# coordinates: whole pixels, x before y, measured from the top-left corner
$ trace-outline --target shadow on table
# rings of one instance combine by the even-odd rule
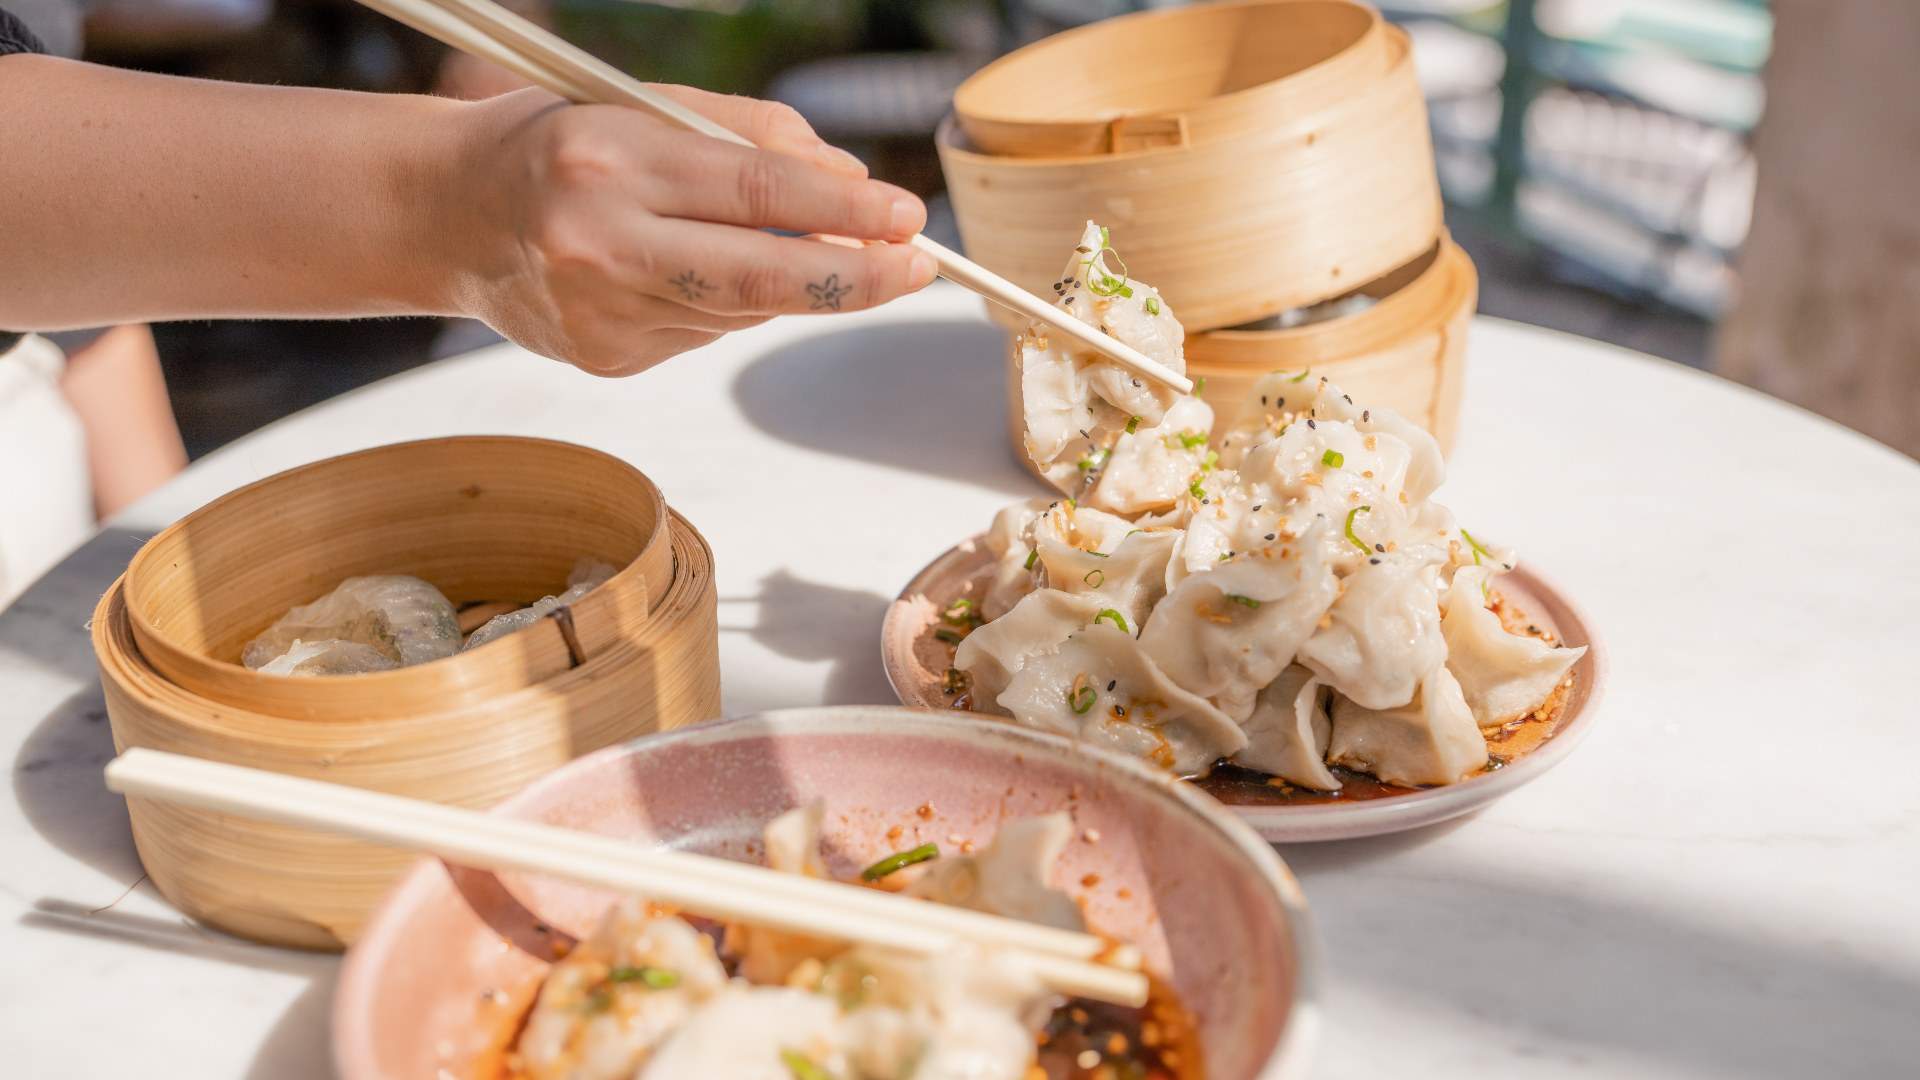
[[[1005,338],[1001,331],[986,322],[943,321],[926,323],[883,325],[811,337],[763,356],[740,373],[733,384],[734,397],[749,420],[769,434],[792,443],[880,465],[967,481],[1012,495],[1028,492],[1037,484],[1014,460],[1005,434]]]
[[[1739,930],[1737,915],[1718,920],[1710,909],[1679,910],[1635,893],[1632,877],[1577,891],[1520,879],[1504,866],[1469,857],[1429,855],[1362,873],[1323,877],[1317,872],[1346,865],[1350,845],[1365,849],[1376,841],[1313,845],[1311,854],[1289,851],[1313,905],[1326,954],[1338,964],[1340,983],[1435,1019],[1455,1012],[1475,1031],[1496,1030],[1490,1052],[1505,1058],[1533,1057],[1541,1074],[1594,1065],[1592,1052],[1643,1060],[1662,1073],[1772,1078],[1900,1075],[1910,1072],[1917,1045],[1914,1018],[1920,1015],[1920,972],[1900,969],[1898,955],[1856,956],[1820,940],[1814,927],[1792,938]],[[1497,947],[1488,950],[1488,927],[1497,928]]]
[[[823,704],[860,704],[893,703],[895,699],[880,659],[879,629],[890,601],[877,593],[807,581],[784,567],[765,576],[756,597],[721,597],[722,633],[746,633],[770,650],[793,660],[833,662],[822,692]],[[727,605],[749,600],[757,602],[760,616],[754,626],[730,625],[726,622]]]
[[[188,958],[228,963],[268,972],[309,977],[309,983],[265,1036],[246,1076],[248,1080],[320,1080],[331,1075],[329,1012],[338,970],[338,958],[325,954],[287,950],[252,944],[197,925],[178,917],[169,919],[79,905],[56,899],[41,899],[20,920],[22,926],[105,939],[128,946],[164,952]]]
[[[142,873],[133,849],[124,800],[106,789],[101,770],[115,753],[88,632],[93,607],[147,537],[127,530],[111,529],[101,532],[34,585],[0,615],[0,650],[83,685],[44,717],[23,740],[12,767],[13,794],[29,824],[57,848],[122,882],[133,882]]]

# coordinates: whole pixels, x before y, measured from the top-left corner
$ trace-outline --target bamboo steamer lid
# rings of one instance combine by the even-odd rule
[[[962,132],[982,154],[1015,157],[1063,157],[1222,141],[1260,132],[1277,117],[1322,109],[1338,96],[1386,74],[1391,62],[1385,25],[1376,10],[1347,0],[1249,0],[1242,2],[1201,4],[1107,19],[1054,35],[1003,56],[971,75],[954,92],[954,113]]]
[[[648,603],[575,664],[570,660],[548,677],[493,695],[465,694],[422,707],[408,694],[389,704],[367,695],[358,715],[317,720],[258,711],[195,692],[168,679],[141,651],[126,598],[132,570],[101,599],[92,624],[93,641],[116,748],[149,747],[464,806],[486,807],[575,756],[648,733],[711,718],[720,712],[716,602],[710,549],[692,526],[662,506],[657,538],[634,534],[625,543],[642,553],[658,546],[664,568],[648,579]],[[128,800],[135,841],[146,871],[164,896],[188,915],[264,943],[338,949],[353,940],[366,916],[413,856],[356,841],[137,798]],[[527,582],[520,595],[548,593],[572,566],[559,552],[582,535],[578,518],[601,515],[631,524],[648,513],[595,504],[598,477],[564,472],[547,477],[548,502],[537,515],[518,510],[491,520],[519,531],[499,540],[500,558],[546,559],[557,576]],[[359,538],[335,555],[323,545],[260,551],[258,558],[294,567],[352,559]],[[485,555],[461,555],[467,538],[447,533],[447,565],[466,563],[474,581],[509,580],[516,572],[501,566],[484,578]],[[377,544],[385,535],[402,548],[413,526],[405,515],[377,514],[363,521]],[[195,514],[180,523],[198,537],[245,520]],[[495,646],[553,628],[551,619],[468,654],[474,657],[521,655]],[[279,680],[298,688],[381,680],[386,674]],[[467,480],[486,487],[502,474],[476,465]],[[538,458],[544,440],[484,440],[520,445]],[[267,486],[312,473],[296,470],[261,482]],[[416,484],[378,484],[397,498]],[[576,466],[585,458],[562,454],[549,461]],[[451,662],[438,661],[400,672],[419,672]],[[406,457],[418,443],[388,449]],[[461,455],[469,464],[498,458]]]
[[[1378,298],[1378,302],[1364,311],[1318,323],[1273,330],[1235,329],[1188,334],[1183,344],[1188,376],[1204,382],[1199,394],[1214,410],[1216,432],[1234,425],[1246,408],[1255,382],[1268,372],[1309,369],[1334,381],[1359,402],[1392,409],[1435,435],[1443,451],[1450,451],[1456,437],[1464,383],[1467,334],[1477,301],[1477,274],[1469,257],[1446,235],[1422,256],[1355,291]],[[1007,386],[1008,429],[1016,458],[1033,470],[1025,452],[1023,406],[1018,363],[1019,337],[1025,325],[1005,319],[1011,337]]]
[[[937,132],[937,145],[967,256],[1038,295],[1049,296],[1066,251],[1088,218],[1107,225],[1131,275],[1158,287],[1190,330],[1228,327],[1343,294],[1418,257],[1434,244],[1443,224],[1425,108],[1405,34],[1395,27],[1381,30],[1390,61],[1384,73],[1345,85],[1318,109],[1276,112],[1245,133],[1229,140],[1071,157],[1007,157],[981,153],[951,118]]]
[[[475,600],[531,601],[559,590],[578,558],[593,558],[621,569],[570,609],[572,627],[583,654],[593,655],[647,620],[651,594],[672,575],[667,506],[656,486],[629,463],[590,448],[551,440],[508,437],[456,437],[384,446],[303,466],[234,491],[169,527],[148,542],[129,565],[126,590],[129,618],[142,654],[165,678],[192,692],[240,708],[283,717],[344,720],[387,711],[441,709],[463,702],[481,702],[540,682],[572,666],[573,656],[560,623],[548,620],[476,650],[420,666],[350,678],[292,679],[251,671],[238,663],[244,644],[292,607],[312,601],[352,575],[411,574],[435,583],[456,606]]]

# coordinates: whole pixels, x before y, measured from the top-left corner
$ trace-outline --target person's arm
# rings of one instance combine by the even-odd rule
[[[537,90],[476,102],[181,80],[29,55],[0,60],[0,328],[34,330],[177,318],[463,314],[484,319],[525,346],[601,374],[624,374],[777,313],[850,309],[883,302],[932,280],[932,260],[899,243],[854,247],[769,235],[763,227],[875,240],[906,240],[924,223],[924,207],[907,192],[868,179],[856,160],[825,145],[790,109],[674,87],[683,100],[762,145],[756,152],[679,130],[631,110],[566,104]]]

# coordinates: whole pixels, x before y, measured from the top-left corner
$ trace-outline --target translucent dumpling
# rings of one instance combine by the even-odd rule
[[[400,663],[374,647],[357,642],[332,639],[308,642],[295,638],[287,651],[257,669],[264,674],[309,676],[357,674],[397,669]]]
[[[1055,863],[1073,834],[1072,820],[1064,811],[1020,820],[1004,825],[985,849],[974,855],[948,855],[926,864],[907,889],[909,894],[941,903],[1075,931],[1084,930],[1084,918],[1076,900],[1048,883]]]
[[[613,566],[590,560],[580,560],[568,578],[568,587],[561,593],[544,597],[529,606],[496,616],[475,630],[468,638],[462,648],[471,649],[531,626],[557,609],[574,603],[611,578],[617,570]]]
[[[311,643],[323,641],[349,642],[369,647],[400,666],[410,666],[449,656],[460,649],[461,638],[453,605],[434,586],[419,578],[401,575],[349,577],[329,593],[308,604],[295,607],[246,645],[242,659],[247,668],[261,669],[289,652],[296,640]]]

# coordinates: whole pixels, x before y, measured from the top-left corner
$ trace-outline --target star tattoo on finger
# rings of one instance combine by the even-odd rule
[[[811,299],[810,310],[841,310],[843,298],[854,290],[852,285],[840,283],[837,272],[823,281],[807,285],[806,289]]]
[[[668,279],[668,283],[677,289],[685,300],[696,301],[703,298],[714,289],[713,285],[702,278],[694,271],[690,269],[680,274]]]

